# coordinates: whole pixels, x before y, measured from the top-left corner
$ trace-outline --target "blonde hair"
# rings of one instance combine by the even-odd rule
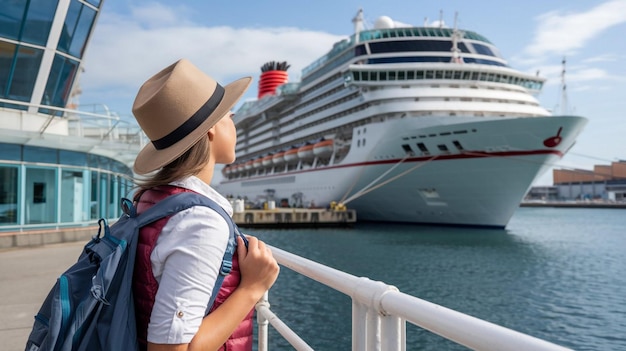
[[[180,156],[162,168],[152,176],[141,180],[135,180],[141,190],[146,190],[158,186],[166,185],[174,181],[190,176],[198,174],[206,165],[209,161],[210,156],[209,149],[209,142],[208,135],[206,134],[188,150]]]

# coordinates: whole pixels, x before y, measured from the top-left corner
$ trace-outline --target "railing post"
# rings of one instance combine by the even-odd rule
[[[357,279],[350,294],[353,300],[353,350],[362,350],[375,351],[379,350],[392,351],[400,351],[404,344],[402,336],[401,322],[399,317],[392,316],[388,316],[382,306],[382,299],[390,291],[399,291],[396,287],[381,282],[369,280],[371,279],[362,277]]]
[[[399,351],[403,350],[404,341],[403,334],[402,330],[403,330],[404,323],[399,317],[390,315],[385,315],[380,318],[381,330],[381,346],[382,350],[394,350]]]
[[[352,301],[352,351],[359,351],[366,350],[366,331],[367,323],[366,325],[367,310],[365,306],[359,302],[354,299]]]
[[[258,351],[268,351],[268,342],[269,344],[268,335],[268,328],[269,322],[267,318],[265,317],[263,313],[257,313],[258,335]],[[266,307],[268,310],[270,306],[268,298],[268,291],[266,291],[261,299],[256,304],[257,308],[261,306]]]
[[[380,321],[378,312],[375,306],[370,306],[367,312],[367,346],[366,351],[380,351],[381,342],[380,327]]]

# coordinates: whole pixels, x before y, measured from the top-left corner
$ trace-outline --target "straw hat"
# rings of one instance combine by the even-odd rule
[[[146,174],[161,168],[182,155],[207,133],[239,100],[251,83],[252,77],[244,77],[223,87],[212,78],[204,73],[186,59],[181,59],[150,78],[141,86],[133,104],[132,111],[138,123],[151,141],[139,152],[134,164],[134,171],[139,174]]]

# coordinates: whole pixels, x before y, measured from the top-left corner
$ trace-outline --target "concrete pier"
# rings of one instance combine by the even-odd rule
[[[239,227],[254,228],[275,228],[328,227],[342,227],[351,226],[356,223],[356,211],[347,209],[338,210],[319,208],[276,208],[272,209],[255,210],[251,209],[233,213],[233,220]]]
[[[77,260],[86,242],[80,241],[68,243],[6,249],[0,249],[0,339],[2,343],[0,349],[4,351],[24,351],[26,340],[33,326],[34,317],[59,275]]]

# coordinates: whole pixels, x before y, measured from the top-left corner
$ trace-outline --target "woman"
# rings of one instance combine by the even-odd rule
[[[252,316],[255,304],[276,280],[279,268],[271,252],[262,241],[248,235],[248,248],[238,236],[232,271],[224,280],[211,313],[206,315],[207,306],[218,274],[229,236],[228,226],[224,218],[208,207],[196,206],[178,213],[141,229],[133,283],[140,346],[150,351],[181,350],[211,350],[224,349],[250,350],[252,346]],[[224,87],[183,58],[159,72],[142,85],[133,104],[133,114],[150,141],[139,153],[134,164],[135,173],[146,175],[136,198],[139,213],[170,194],[187,191],[199,193],[217,202],[231,216],[233,209],[227,200],[210,187],[215,165],[232,163],[235,159],[236,131],[231,110],[251,83],[251,77],[242,78]]]

